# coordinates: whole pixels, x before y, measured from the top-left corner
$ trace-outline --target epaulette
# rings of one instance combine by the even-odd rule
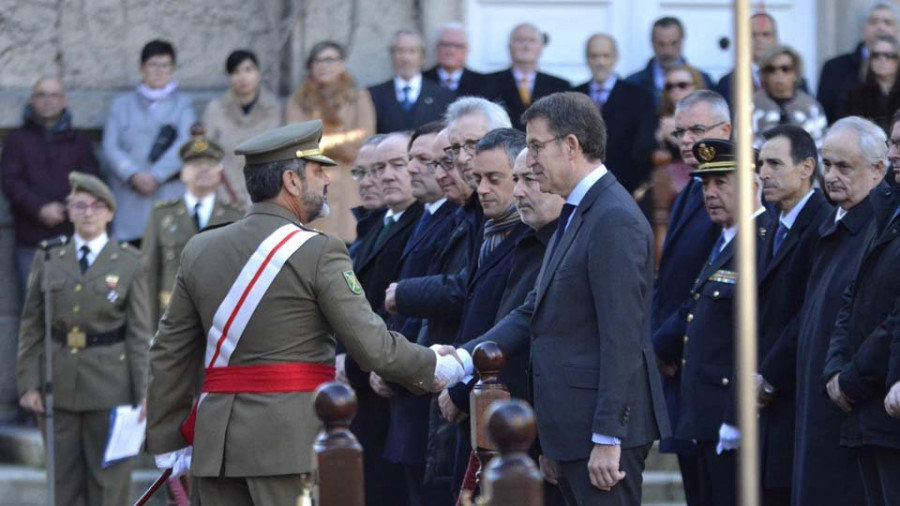
[[[154,202],[154,208],[159,208],[171,206],[180,202],[182,200],[180,198],[176,199],[164,199]]]
[[[209,225],[198,232],[199,233],[207,232],[208,231],[223,227],[231,224],[235,222],[223,222],[225,223],[220,223],[212,225]]]
[[[138,255],[140,254],[139,250],[129,242],[121,242],[120,241],[119,246],[122,251],[125,251]]]

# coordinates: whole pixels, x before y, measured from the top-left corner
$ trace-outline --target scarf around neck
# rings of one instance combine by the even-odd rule
[[[143,97],[154,104],[167,98],[178,88],[178,82],[172,79],[164,88],[151,88],[142,82],[137,87],[137,92]]]
[[[499,244],[503,242],[515,226],[521,222],[516,206],[512,205],[500,218],[486,220],[484,226],[483,241],[479,255],[479,266],[483,263],[484,259],[488,257]]]

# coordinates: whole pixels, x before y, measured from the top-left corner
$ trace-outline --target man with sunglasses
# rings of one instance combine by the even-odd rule
[[[693,177],[679,194],[672,208],[654,288],[651,317],[651,329],[655,346],[661,337],[660,330],[669,318],[676,318],[677,310],[689,298],[691,288],[718,236],[719,227],[713,224],[704,208],[703,185],[698,177]],[[686,164],[696,167],[699,163],[693,152],[694,144],[702,138],[729,139],[731,132],[730,112],[724,99],[714,91],[702,90],[691,93],[677,104],[674,119],[675,129],[672,135],[679,140],[683,160]],[[695,447],[690,441],[671,438],[661,441],[660,448],[662,452],[675,452],[678,456],[688,506],[702,504],[702,482]],[[680,412],[681,395],[680,356],[667,361],[659,361],[668,410],[673,426],[677,426]],[[686,326],[682,320],[678,325]]]

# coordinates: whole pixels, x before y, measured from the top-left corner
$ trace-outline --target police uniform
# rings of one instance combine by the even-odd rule
[[[191,435],[184,422],[194,417],[192,475],[197,479],[201,502],[212,504],[293,504],[303,488],[304,474],[314,470],[312,446],[321,425],[313,410],[314,384],[333,379],[336,337],[363,368],[420,393],[432,386],[437,356],[430,350],[410,343],[402,335],[387,331],[382,320],[370,308],[354,272],[343,240],[305,228],[289,210],[273,202],[254,203],[243,220],[198,234],[186,244],[167,312],[163,315],[150,355],[147,440],[148,451],[159,456],[185,448]],[[249,165],[301,158],[327,165],[334,162],[320,154],[321,121],[313,121],[281,127],[244,142],[236,152],[245,155]],[[267,244],[291,244],[295,237],[306,237],[305,242],[283,258],[283,267],[272,272],[260,267],[253,286],[270,282],[252,313],[241,307],[228,311],[230,297],[257,263],[281,257],[274,249],[263,256]],[[201,402],[192,415],[193,395],[198,386],[186,379],[202,364],[206,369]],[[239,322],[242,328],[235,337],[235,325],[224,331],[220,327],[224,320]],[[250,290],[243,303],[252,304],[256,293]],[[296,235],[279,240],[282,229]],[[233,319],[220,319],[223,306]],[[296,379],[278,372],[287,368]]]
[[[168,304],[177,271],[180,265],[181,253],[187,241],[198,232],[198,220],[193,216],[197,211],[189,208],[188,200],[193,197],[186,195],[178,199],[168,199],[157,202],[151,212],[141,246],[141,257],[146,267],[151,298],[150,303],[150,319],[153,331],[155,331],[160,317]],[[208,158],[218,162],[222,160],[224,152],[216,143],[205,138],[201,130],[180,148],[181,159],[186,163],[197,159]],[[213,199],[212,210],[206,223],[200,223],[205,227],[216,226],[236,221],[242,218],[245,212],[239,206],[222,202],[214,193],[207,197]]]
[[[44,350],[44,294],[42,283],[45,270],[48,275],[48,286],[51,291],[53,364],[56,503],[60,505],[127,505],[131,486],[132,460],[119,461],[105,468],[101,465],[110,427],[110,410],[121,405],[138,405],[145,397],[148,350],[151,335],[145,309],[148,299],[146,280],[137,251],[125,243],[119,244],[109,238],[86,271],[82,273],[75,243],[52,249],[46,264],[42,253],[35,256],[21,323],[18,362],[18,386],[20,396],[29,390],[41,388],[43,382]],[[115,200],[109,188],[97,178],[74,171],[70,176],[72,191],[89,193],[115,210]]]

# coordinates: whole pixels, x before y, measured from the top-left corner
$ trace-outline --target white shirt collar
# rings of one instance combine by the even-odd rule
[[[383,221],[385,225],[390,218],[395,224],[399,220],[405,211],[406,210],[400,211],[395,213],[390,207],[385,215]]]
[[[423,204],[426,210],[429,214],[434,215],[447,200],[446,198],[442,198],[439,200],[432,203]]]
[[[738,224],[736,223],[730,227],[722,229],[722,235],[724,238],[722,249],[726,246],[733,240],[737,233],[738,229]],[[753,215],[752,218],[754,219],[767,211],[764,207],[760,207]]]
[[[448,79],[451,81],[451,87],[455,90],[458,86],[460,80],[464,69],[461,68],[451,72],[446,71],[445,69],[439,66],[437,69],[437,74],[439,79],[441,83],[446,83]]]
[[[185,192],[184,198],[186,206],[190,215],[193,216],[196,204],[200,203],[199,214],[199,220],[201,229],[207,226],[213,210],[215,201],[215,194],[212,193],[198,200],[197,198],[189,192]]]
[[[398,102],[403,102],[404,98],[403,88],[406,86],[410,86],[409,96],[409,100],[414,103],[417,101],[422,87],[422,78],[421,74],[418,74],[407,81],[399,76],[394,76],[394,86]]]
[[[574,205],[577,207],[594,184],[608,172],[607,168],[602,163],[586,175],[574,188],[566,200],[566,203]]]
[[[813,194],[814,190],[811,189],[786,215],[783,211],[780,215],[779,221],[789,230],[790,230],[805,205]]]
[[[90,241],[83,239],[79,234],[75,233],[73,237],[74,244],[76,251],[76,259],[80,258],[81,253],[80,250],[83,245],[87,245],[90,250],[87,256],[88,264],[92,265],[94,261],[109,241],[108,235],[106,232],[102,232],[99,236]]]
[[[836,223],[842,219],[843,217],[847,215],[849,211],[840,206],[837,206],[837,209],[835,217],[835,223]]]
[[[512,73],[516,83],[516,86],[519,86],[523,78],[527,78],[527,82],[529,89],[533,90],[536,77],[538,71],[533,71],[527,74],[524,73],[515,67],[512,67]]]

